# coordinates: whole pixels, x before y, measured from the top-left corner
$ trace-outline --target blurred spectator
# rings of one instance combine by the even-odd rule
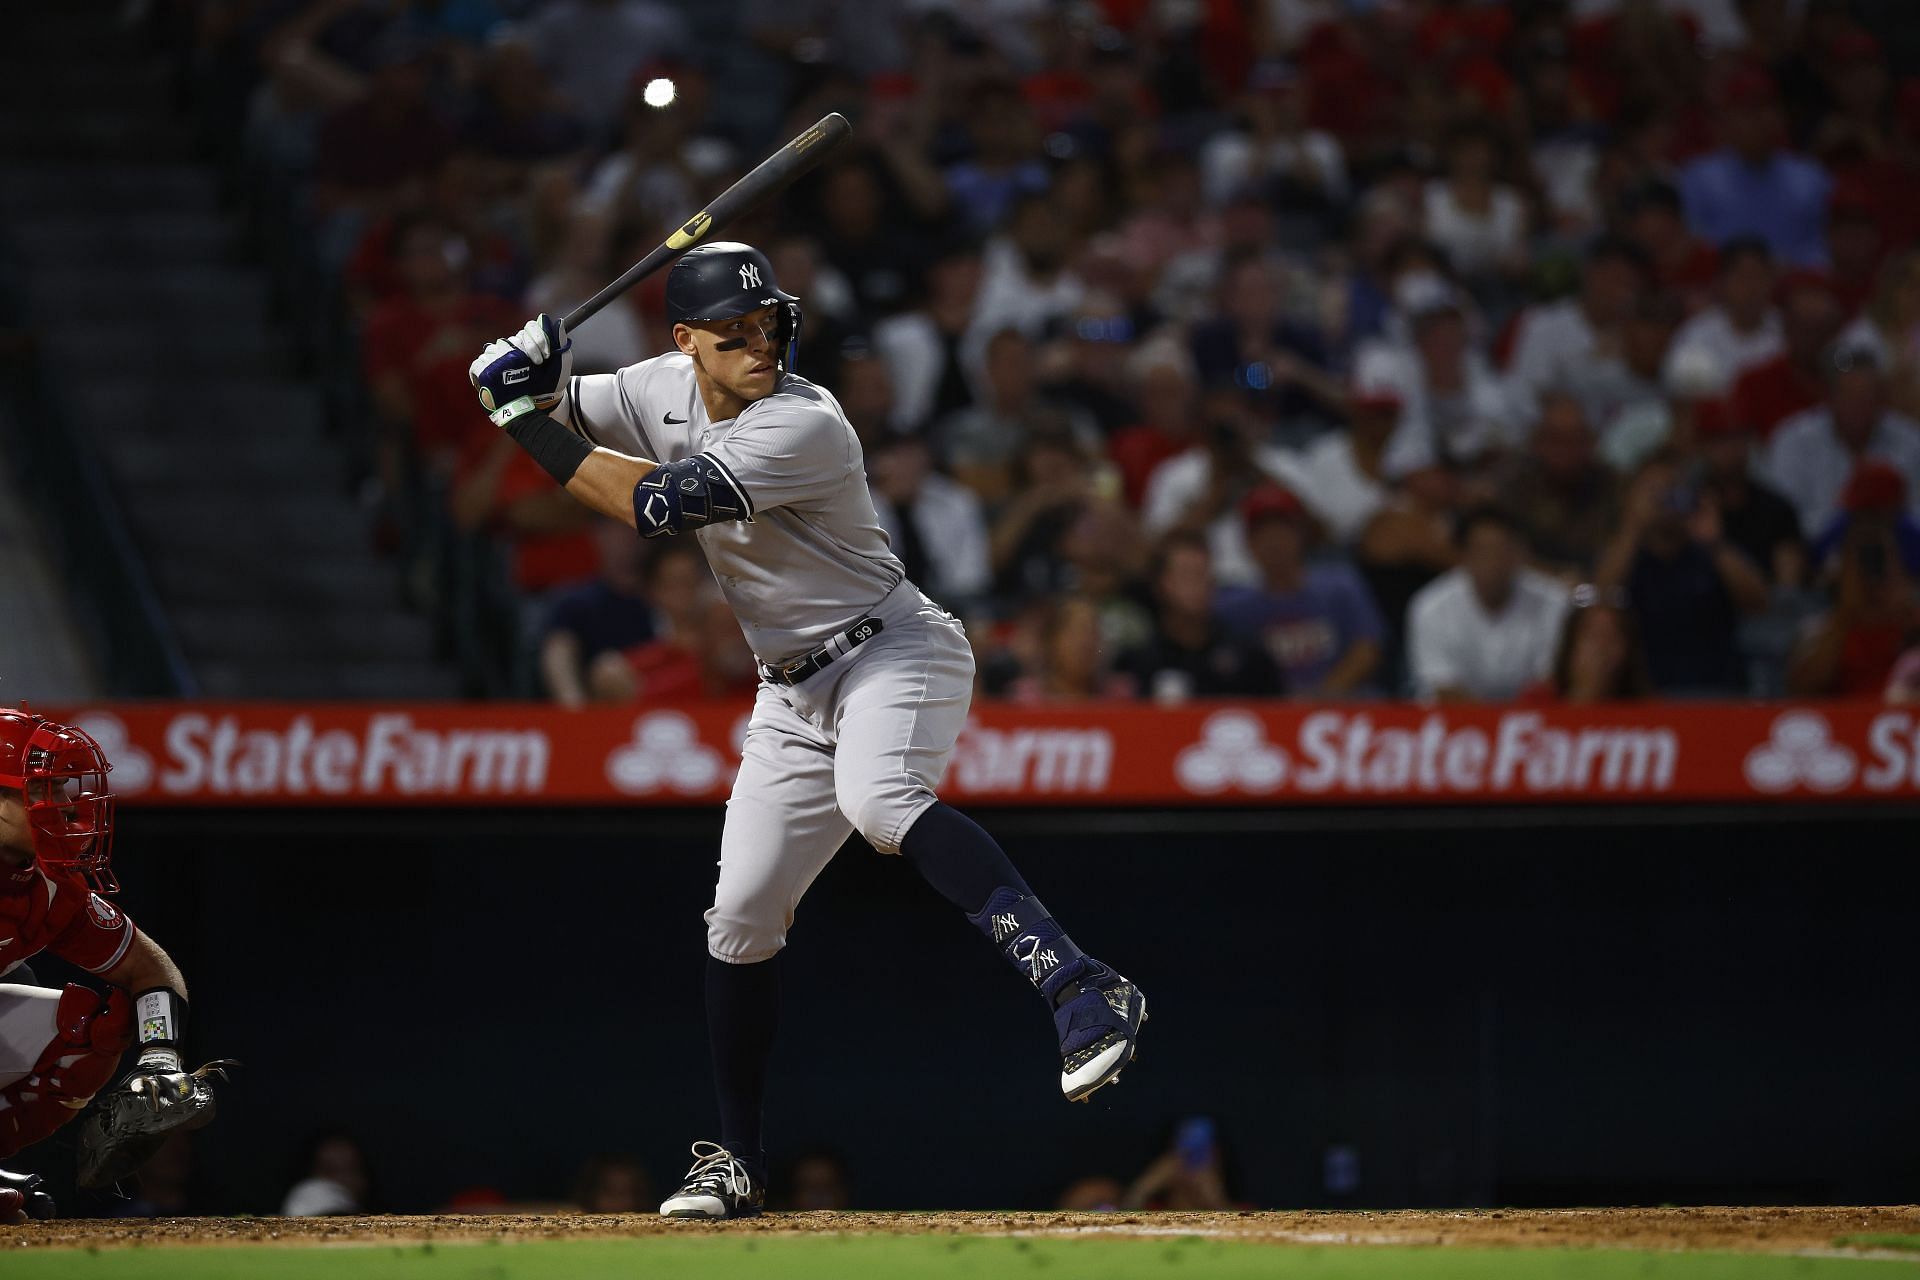
[[[1517,416],[1505,388],[1483,356],[1473,349],[1466,316],[1451,289],[1439,282],[1419,281],[1402,286],[1400,303],[1411,324],[1411,346],[1375,345],[1363,354],[1355,378],[1368,391],[1396,396],[1402,403],[1401,417],[1382,464],[1387,475],[1398,478],[1435,467],[1466,471],[1491,461],[1520,440]]]
[[[1775,586],[1798,587],[1806,578],[1806,548],[1794,508],[1777,492],[1752,474],[1753,432],[1722,402],[1709,402],[1700,405],[1693,424],[1706,494],[1718,510],[1726,538]]]
[[[1897,409],[1910,416],[1920,412],[1920,251],[1909,251],[1889,260],[1881,271],[1874,296],[1866,311],[1842,332],[1839,342],[1843,348],[1870,351],[1887,375],[1889,395]]]
[[[1640,296],[1622,330],[1619,360],[1605,364],[1582,386],[1579,401],[1599,435],[1599,454],[1618,473],[1630,473],[1650,454],[1674,438],[1676,411],[1699,394],[1719,394],[1725,386],[1716,361],[1709,358],[1704,370],[1693,360],[1670,364],[1667,351],[1683,317],[1683,306],[1676,296],[1655,292]]]
[[[1141,349],[1132,319],[1118,299],[1102,292],[1090,291],[1060,333],[1052,336],[1042,352],[1042,393],[1053,402],[1074,405],[1088,413],[1103,435],[1110,436],[1135,422],[1138,408],[1126,397],[1128,355]]]
[[[554,262],[528,285],[525,310],[534,313],[562,315],[579,301],[595,295],[613,273],[625,268],[614,267],[610,243],[611,222],[605,214],[570,209]],[[648,337],[636,291],[609,304],[594,316],[592,323],[569,335],[573,349],[573,374],[610,373],[657,353],[658,348]]]
[[[491,44],[484,50],[478,71],[476,98],[463,132],[495,160],[510,165],[526,165],[557,160],[580,150],[587,141],[587,131],[580,118],[562,103],[526,43],[508,40]]]
[[[575,1179],[574,1200],[581,1212],[594,1214],[654,1213],[657,1205],[650,1176],[637,1159],[624,1154],[600,1153],[589,1158]]]
[[[654,551],[646,566],[646,589],[657,610],[656,637],[619,654],[605,653],[588,665],[588,695],[594,701],[615,703],[738,698],[750,696],[758,683],[757,666],[730,608],[721,597],[698,546],[673,544]]]
[[[369,1188],[370,1184],[364,1152],[356,1139],[343,1132],[327,1132],[314,1137],[308,1145],[302,1173],[286,1195],[280,1209],[282,1216],[339,1216],[365,1212],[370,1204]]]
[[[1764,238],[1778,259],[1797,266],[1814,267],[1825,262],[1824,224],[1830,179],[1818,164],[1781,146],[1784,133],[1774,81],[1762,71],[1740,70],[1726,81],[1719,117],[1724,148],[1693,160],[1682,171],[1680,184],[1690,223],[1698,235],[1719,246],[1741,235]]]
[[[1650,675],[1664,695],[1732,694],[1744,688],[1744,673],[1736,647],[1736,627],[1741,615],[1759,613],[1768,606],[1768,589],[1760,570],[1725,535],[1717,502],[1698,474],[1685,471],[1677,453],[1662,452],[1644,464],[1629,486],[1619,529],[1600,560],[1594,581],[1604,590],[1624,590],[1642,620]]]
[[[1005,600],[1024,600],[1066,588],[1058,547],[1092,496],[1093,470],[1085,454],[1071,436],[1059,431],[1041,431],[1028,442],[1016,470],[1017,488],[999,511],[991,530],[990,551],[995,596]]]
[[[1344,203],[1348,193],[1346,162],[1339,143],[1330,135],[1307,125],[1306,85],[1295,68],[1284,62],[1272,60],[1256,64],[1237,106],[1239,115],[1230,127],[1213,133],[1199,151],[1202,183],[1207,202],[1218,209],[1243,191],[1253,191],[1274,202],[1297,206],[1305,202],[1333,206]]]
[[[1889,463],[1906,478],[1909,496],[1920,481],[1920,425],[1886,405],[1886,378],[1876,355],[1868,348],[1848,348],[1843,344],[1828,356],[1826,403],[1785,420],[1768,443],[1760,473],[1794,505],[1803,531],[1823,531],[1838,510],[1841,493],[1861,458],[1875,458]]]
[[[1032,341],[1017,329],[1007,328],[995,334],[986,346],[984,371],[987,395],[980,403],[959,411],[938,423],[935,432],[941,455],[956,478],[990,504],[998,504],[1010,494],[1016,461],[1029,441],[1043,435],[1068,435],[1083,447],[1097,447],[1100,437],[1092,422],[1080,410],[1047,402],[1040,393]]]
[[[1828,217],[1829,277],[1835,294],[1847,314],[1859,314],[1872,303],[1889,246],[1870,204],[1849,193],[1836,189]]]
[[[851,1180],[845,1161],[836,1151],[816,1149],[801,1154],[792,1161],[777,1185],[783,1185],[786,1193],[780,1208],[789,1212],[840,1212],[852,1208]]]
[[[1163,704],[1176,704],[1197,697],[1278,697],[1283,688],[1280,672],[1265,651],[1239,631],[1229,630],[1216,610],[1210,551],[1203,536],[1178,530],[1161,541],[1149,574],[1155,600],[1154,631],[1145,644],[1121,653],[1118,665],[1131,676],[1140,695]]]
[[[1793,272],[1782,282],[1782,350],[1769,359],[1748,369],[1735,382],[1728,399],[1731,419],[1766,442],[1782,422],[1817,405],[1826,397],[1821,359],[1839,332],[1844,318],[1830,283],[1814,272]]]
[[[1652,695],[1653,688],[1637,617],[1620,590],[1606,591],[1588,584],[1575,587],[1555,651],[1550,689],[1553,700],[1578,705],[1637,699]]]
[[[1020,196],[1000,234],[989,240],[982,251],[982,276],[975,307],[972,331],[977,339],[1011,327],[1037,339],[1049,326],[1068,317],[1081,301],[1085,285],[1068,263],[1074,246],[1050,198],[1042,193]]]
[[[1102,1175],[1079,1178],[1064,1189],[1054,1207],[1061,1212],[1114,1212],[1125,1194],[1125,1187],[1116,1179]]]
[[[480,417],[466,455],[457,475],[449,506],[456,528],[466,532],[485,529],[502,537],[509,548],[512,580],[522,592],[536,596],[558,587],[580,582],[593,574],[597,557],[590,530],[595,518],[591,510],[574,500],[507,434],[493,429]]]
[[[384,427],[378,466],[387,492],[399,492],[405,452],[416,449],[433,471],[447,472],[485,422],[475,411],[472,390],[466,380],[466,367],[488,341],[517,329],[524,319],[509,302],[471,291],[466,280],[472,248],[462,235],[435,219],[397,222],[392,237],[397,272],[404,291],[375,307],[362,334],[362,366]]]
[[[1403,404],[1397,388],[1354,386],[1348,394],[1348,424],[1345,430],[1324,432],[1304,451],[1298,471],[1304,482],[1299,495],[1336,544],[1353,548],[1390,500],[1385,467],[1388,446],[1399,424]]]
[[[634,75],[621,88],[620,145],[598,161],[587,175],[577,203],[581,211],[596,215],[612,225],[634,226],[651,231],[679,222],[709,194],[702,188],[731,165],[731,150],[724,141],[703,133],[706,95],[704,78],[691,69],[656,63]],[[655,85],[662,79],[673,86],[672,95],[663,102]]]
[[[1504,701],[1547,676],[1569,597],[1557,581],[1525,566],[1526,545],[1512,517],[1492,506],[1469,511],[1460,529],[1461,564],[1437,578],[1413,597],[1408,612],[1408,658],[1414,695],[1440,701]]]
[[[329,115],[319,131],[312,170],[315,207],[327,220],[322,251],[330,265],[340,264],[369,216],[395,210],[405,198],[415,195],[455,146],[455,132],[428,98],[432,74],[430,47],[418,37],[395,25],[382,37],[364,94]]]
[[[975,88],[964,117],[970,147],[967,157],[947,167],[943,178],[955,213],[970,231],[983,234],[1002,224],[1017,197],[1046,190],[1047,172],[1041,163],[1032,118],[1017,88],[1009,82],[991,79]]]
[[[1920,634],[1920,607],[1916,606],[1913,580],[1902,564],[1891,516],[1884,512],[1860,513],[1851,521],[1841,549],[1833,609],[1812,623],[1788,670],[1788,691],[1796,696],[1876,697],[1888,687],[1898,659]]]
[[[980,501],[973,491],[934,470],[931,448],[923,436],[896,435],[883,440],[867,456],[871,492],[879,521],[909,578],[950,611],[967,612],[980,602],[990,584],[989,539]]]
[[[1224,584],[1250,584],[1258,573],[1248,553],[1237,505],[1254,486],[1268,479],[1298,493],[1304,489],[1307,478],[1297,455],[1265,441],[1262,426],[1249,412],[1242,396],[1230,387],[1209,391],[1202,407],[1204,441],[1161,464],[1148,481],[1142,516],[1148,536],[1156,538],[1176,528],[1206,532],[1214,558],[1214,571]]]
[[[1114,671],[1103,639],[1099,605],[1085,596],[1067,595],[1053,598],[1041,607],[1035,668],[1015,679],[1006,691],[1010,700],[1023,703],[1068,702],[1128,698],[1134,694],[1133,681]]]
[[[881,320],[874,328],[873,344],[891,374],[895,392],[893,422],[900,430],[919,431],[974,402],[965,347],[980,283],[981,261],[978,247],[970,241],[948,240],[936,250],[926,265],[924,297],[918,307]]]
[[[1341,560],[1309,563],[1309,519],[1297,496],[1276,485],[1265,485],[1252,491],[1241,507],[1251,553],[1262,574],[1259,586],[1221,590],[1217,605],[1219,616],[1232,632],[1260,645],[1279,669],[1286,693],[1298,697],[1335,698],[1373,692],[1382,657],[1383,622],[1365,585],[1350,565]]]
[[[1714,371],[1723,388],[1750,370],[1779,354],[1784,346],[1780,316],[1772,306],[1774,282],[1771,253],[1765,241],[1754,237],[1739,237],[1722,245],[1716,289],[1716,302],[1687,321],[1674,336],[1667,364],[1669,375],[1691,361]]]
[[[654,610],[644,588],[643,541],[622,522],[600,519],[592,527],[599,555],[599,575],[592,581],[560,595],[549,612],[538,658],[546,692],[560,705],[571,709],[585,705],[589,699],[589,673],[604,654],[617,655],[651,640],[655,634]]]
[[[671,5],[653,0],[549,0],[536,8],[528,21],[512,29],[514,37],[527,45],[568,109],[596,130],[610,129],[624,105],[633,75],[648,63],[683,60],[694,51],[687,25]]]
[[[1500,502],[1513,515],[1532,551],[1535,565],[1555,575],[1579,577],[1588,574],[1618,519],[1615,475],[1597,456],[1595,435],[1578,400],[1569,395],[1554,392],[1541,400],[1540,417],[1524,453],[1502,484]]]
[[[1605,375],[1617,375],[1623,329],[1652,277],[1644,253],[1631,242],[1610,238],[1597,241],[1587,252],[1579,296],[1527,309],[1518,322],[1508,373],[1520,412],[1530,417],[1542,393],[1551,388],[1570,390],[1584,398],[1583,389]]]
[[[1177,1125],[1172,1146],[1149,1164],[1128,1188],[1121,1202],[1122,1209],[1163,1211],[1228,1211],[1237,1207],[1227,1192],[1222,1157],[1212,1120],[1197,1117]]]
[[[1625,235],[1645,253],[1656,288],[1691,301],[1706,299],[1720,270],[1716,250],[1695,236],[1686,224],[1680,194],[1670,183],[1660,180],[1644,184],[1628,194],[1623,209]]]
[[[1444,251],[1453,267],[1467,281],[1479,287],[1522,276],[1528,268],[1528,216],[1526,206],[1513,188],[1499,180],[1501,142],[1495,131],[1480,122],[1470,122],[1457,127],[1447,141],[1444,176],[1429,183],[1425,195],[1425,224],[1428,237]]]
[[[1126,377],[1139,411],[1138,420],[1114,433],[1107,452],[1119,471],[1126,500],[1137,509],[1143,504],[1152,473],[1163,463],[1194,445],[1199,433],[1199,407],[1191,358],[1181,344],[1161,335],[1140,344],[1128,359]]]
[[[1339,413],[1343,397],[1337,381],[1327,372],[1328,356],[1320,336],[1287,318],[1281,305],[1286,293],[1276,267],[1264,257],[1250,255],[1227,265],[1220,284],[1215,313],[1192,328],[1192,344],[1196,368],[1204,386],[1234,385],[1243,389],[1255,411],[1283,423],[1306,417],[1327,419]]]
[[[1837,572],[1840,556],[1856,522],[1864,520],[1884,523],[1893,537],[1901,565],[1910,577],[1920,578],[1920,524],[1911,513],[1907,477],[1888,464],[1873,458],[1859,462],[1841,495],[1840,511],[1825,529],[1818,531],[1812,546],[1812,563],[1818,575],[1830,577]]]

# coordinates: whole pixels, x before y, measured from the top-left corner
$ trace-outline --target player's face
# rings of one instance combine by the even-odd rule
[[[32,856],[32,836],[25,804],[20,793],[10,789],[0,789],[0,862],[17,865]]]
[[[773,348],[778,324],[778,306],[769,306],[736,318],[677,326],[674,334],[681,349],[691,355],[708,379],[742,401],[753,402],[772,393],[777,379],[776,365],[781,354]]]

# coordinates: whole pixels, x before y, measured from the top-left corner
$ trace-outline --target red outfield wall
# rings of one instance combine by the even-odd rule
[[[1630,704],[1609,708],[1521,707],[1438,708],[1398,704],[1274,704],[1034,708],[978,704],[941,790],[956,801],[1048,806],[1707,802],[1910,799],[1920,796],[1920,710],[1867,704]],[[539,704],[192,703],[93,704],[52,711],[94,733],[114,763],[113,785],[127,803],[146,805],[691,805],[723,801],[735,772],[749,707],[705,704],[570,712]]]

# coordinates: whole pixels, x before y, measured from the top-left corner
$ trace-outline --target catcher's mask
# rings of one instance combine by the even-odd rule
[[[23,710],[0,707],[0,786],[22,793],[35,857],[44,869],[78,875],[99,892],[110,893],[119,889],[110,867],[114,798],[106,779],[111,766],[96,741],[84,731]]]

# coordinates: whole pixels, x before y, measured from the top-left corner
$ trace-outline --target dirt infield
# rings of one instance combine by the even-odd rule
[[[328,1218],[249,1218],[64,1221],[0,1229],[0,1247],[103,1248],[146,1246],[388,1244],[497,1239],[623,1238],[679,1233],[935,1234],[993,1236],[1199,1236],[1283,1245],[1370,1244],[1617,1248],[1785,1253],[1831,1249],[1843,1236],[1920,1236],[1920,1206],[1865,1208],[1690,1208],[1367,1212],[1349,1211],[1210,1213],[900,1213],[866,1212],[781,1214],[743,1222],[718,1224],[664,1220],[652,1215],[519,1215]]]

